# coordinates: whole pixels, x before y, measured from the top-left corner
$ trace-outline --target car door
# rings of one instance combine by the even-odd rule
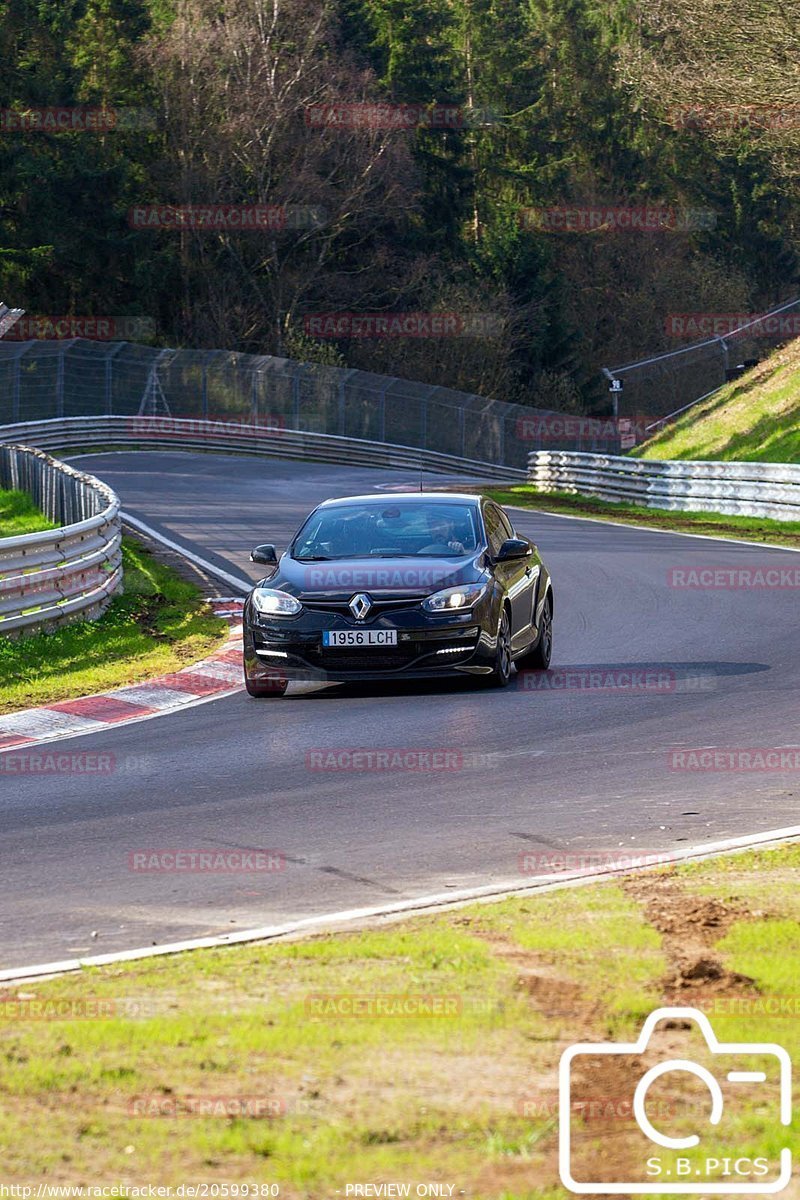
[[[530,642],[533,604],[537,574],[536,559],[532,556],[526,559],[519,559],[494,565],[495,574],[508,595],[511,605],[512,615],[511,619],[512,649],[516,651]],[[494,560],[503,543],[509,538],[516,536],[506,514],[490,500],[484,505],[484,521],[490,553]]]

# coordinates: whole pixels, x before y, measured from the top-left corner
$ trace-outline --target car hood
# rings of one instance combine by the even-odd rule
[[[264,586],[281,589],[299,597],[328,596],[351,597],[354,593],[428,595],[448,587],[474,582],[485,577],[482,552],[457,558],[410,557],[406,558],[363,558],[301,563],[284,554],[274,575],[268,579],[261,581]]]

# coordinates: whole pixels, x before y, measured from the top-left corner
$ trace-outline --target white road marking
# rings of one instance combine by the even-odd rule
[[[602,518],[581,516],[555,512],[547,510],[527,508],[504,503],[504,508],[532,516],[538,514],[556,518],[594,523],[606,526],[631,530],[643,530],[649,532],[715,542],[720,542],[787,552],[800,553],[800,547],[791,547],[742,539],[719,535],[689,533],[684,531],[664,529],[641,524],[607,520]]]
[[[334,930],[341,925],[353,926],[377,918],[399,918],[422,911],[458,908],[470,903],[499,901],[511,896],[545,892],[588,884],[652,868],[645,867],[604,868],[593,872],[565,872],[556,877],[548,875],[429,895],[381,905],[317,915],[276,925],[193,939],[157,946],[152,945],[132,950],[9,969],[0,972],[0,983],[77,972],[85,968],[179,953],[195,949],[214,948]],[[707,843],[667,853],[659,859],[658,870],[671,863],[703,859],[800,838],[800,825],[742,837]]]
[[[179,545],[142,521],[126,513],[122,513],[122,521],[128,524],[144,533],[161,544],[173,550],[186,559],[215,577],[222,579],[245,595],[254,587],[254,581],[242,579],[233,575],[209,562],[193,552]]]

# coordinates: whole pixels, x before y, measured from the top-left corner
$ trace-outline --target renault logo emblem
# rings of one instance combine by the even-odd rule
[[[362,593],[354,595],[349,603],[350,611],[357,620],[364,620],[372,607],[372,602],[367,595]]]

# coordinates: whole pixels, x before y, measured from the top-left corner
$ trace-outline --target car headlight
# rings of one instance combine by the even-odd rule
[[[277,589],[263,588],[255,588],[252,598],[255,609],[261,614],[271,616],[288,616],[295,615],[302,610],[302,605],[295,597],[288,593]]]
[[[484,582],[451,587],[432,594],[420,606],[427,611],[436,613],[461,610],[472,608],[482,597],[486,592],[488,584]]]

